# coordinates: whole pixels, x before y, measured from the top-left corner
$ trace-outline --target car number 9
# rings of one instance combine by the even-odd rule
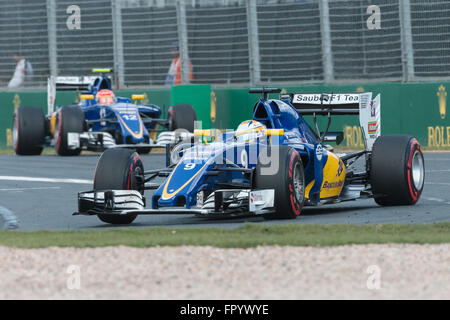
[[[186,164],[185,165],[184,170],[191,170],[195,168],[196,164],[194,163],[188,163]]]

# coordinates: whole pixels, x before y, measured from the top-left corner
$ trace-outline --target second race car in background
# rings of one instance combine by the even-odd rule
[[[138,104],[138,101],[144,99],[144,95],[133,95],[131,99],[122,97],[115,97],[111,104],[102,104],[96,99],[98,94],[105,91],[111,93],[111,79],[105,75],[110,69],[98,69],[92,71],[102,73],[98,76],[88,77],[50,77],[48,83],[48,111],[46,116],[41,107],[21,106],[15,112],[13,118],[13,146],[17,155],[39,155],[45,146],[55,147],[57,154],[64,156],[79,155],[82,150],[101,151],[118,146],[134,148],[140,153],[149,153],[151,148],[163,147],[168,143],[175,142],[175,129],[185,129],[181,135],[185,138],[192,135],[197,117],[195,110],[191,105],[184,104],[170,106],[166,120],[161,118],[161,109],[153,104]],[[54,107],[56,91],[83,90],[80,95],[80,103],[71,105]],[[159,130],[160,125],[167,130]]]

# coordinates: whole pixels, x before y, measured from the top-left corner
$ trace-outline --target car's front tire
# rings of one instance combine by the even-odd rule
[[[142,161],[139,155],[133,150],[121,148],[113,148],[105,151],[101,156],[97,164],[94,176],[94,190],[98,191],[111,190],[137,190],[144,194],[142,179],[139,178],[143,176],[144,169]],[[136,219],[137,215],[122,215],[100,214],[98,216],[101,221],[112,224],[130,224]]]
[[[419,199],[422,193],[424,185],[425,173],[424,159],[419,142],[414,137],[407,135],[388,135],[379,137],[374,144],[370,162],[370,181],[374,198],[377,204],[384,206],[401,205],[414,205]]]

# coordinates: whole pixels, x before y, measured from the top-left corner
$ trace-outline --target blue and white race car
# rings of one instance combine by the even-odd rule
[[[222,132],[215,130],[195,130],[196,141],[184,141],[166,153],[167,168],[144,171],[143,163],[138,154],[130,150],[116,148],[105,151],[100,158],[95,171],[93,190],[79,193],[77,215],[96,215],[104,222],[115,224],[130,224],[139,214],[169,214],[192,213],[203,216],[261,215],[268,219],[292,219],[300,215],[304,206],[316,206],[372,197],[379,205],[414,205],[420,198],[424,184],[424,160],[420,145],[414,137],[407,135],[381,136],[380,95],[372,100],[372,93],[354,94],[296,94],[284,95],[274,100],[268,98],[268,93],[280,93],[279,89],[252,89],[251,93],[262,93],[262,98],[255,104],[252,119],[242,123],[236,131]],[[367,148],[363,150],[346,154],[335,154],[327,143],[332,142],[340,143],[343,138],[343,132],[329,132],[332,115],[358,115]],[[320,131],[317,124],[317,116],[327,116],[329,120],[326,130]],[[303,115],[314,115],[315,132],[304,119]],[[144,190],[155,190],[149,199],[144,198]],[[150,183],[157,177],[165,178],[162,183]],[[364,169],[354,164],[361,157]]]
[[[161,109],[153,104],[137,104],[140,100],[144,99],[145,95],[134,95],[130,98],[116,97],[111,89],[111,79],[104,74],[110,69],[96,69],[95,72],[101,72],[101,76],[85,77],[50,77],[48,83],[48,111],[46,117],[41,107],[20,106],[15,112],[13,118],[13,145],[17,155],[39,155],[45,146],[55,147],[57,153],[63,156],[72,155],[79,155],[82,150],[99,151],[119,146],[134,148],[140,153],[148,153],[153,147],[163,147],[168,143],[174,143],[174,131],[178,129],[185,129],[185,137],[191,136],[197,116],[193,107],[187,104],[170,106],[167,119],[161,119]],[[81,91],[79,104],[65,106],[54,106],[56,91],[71,90]],[[165,127],[167,130],[159,130],[159,126]]]

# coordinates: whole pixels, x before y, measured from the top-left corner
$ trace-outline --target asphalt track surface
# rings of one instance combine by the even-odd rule
[[[61,157],[54,155],[32,156],[27,157],[11,155],[0,155],[0,229],[5,226],[5,212],[11,212],[18,218],[18,230],[68,230],[118,228],[101,222],[96,216],[71,216],[77,209],[77,192],[91,190],[94,170],[100,154],[84,154],[77,157]],[[450,153],[437,153],[425,153],[426,174],[424,191],[420,200],[415,206],[389,207],[380,207],[372,199],[355,201],[315,208],[305,207],[300,217],[295,220],[285,220],[267,221],[260,217],[214,219],[189,215],[141,215],[127,228],[148,227],[238,227],[247,222],[266,224],[353,224],[357,225],[393,223],[410,224],[418,224],[450,221]],[[165,159],[163,154],[151,154],[142,157],[145,169],[155,169],[164,167]],[[150,198],[151,192],[147,191],[146,196]]]

